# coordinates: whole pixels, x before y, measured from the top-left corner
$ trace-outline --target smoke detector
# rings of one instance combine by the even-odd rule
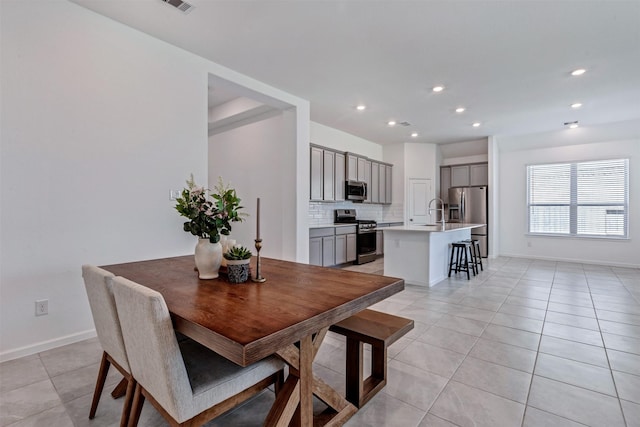
[[[190,12],[194,7],[194,6],[188,3],[181,0],[161,0],[164,2],[176,8],[186,14]]]

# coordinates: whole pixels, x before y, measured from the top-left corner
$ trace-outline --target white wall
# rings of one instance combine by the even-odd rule
[[[640,267],[640,197],[640,122],[634,127],[627,123],[622,125],[627,131],[620,133],[618,124],[595,129],[583,128],[558,132],[517,137],[498,137],[499,155],[499,190],[498,201],[499,211],[498,232],[500,255],[572,261],[599,264]],[[526,165],[570,161],[583,161],[616,158],[630,158],[630,175],[629,179],[630,203],[629,210],[630,234],[628,240],[585,238],[570,238],[531,236],[526,235],[527,229],[526,194]],[[602,140],[606,135],[627,136],[624,140]]]
[[[308,258],[308,183],[301,185],[294,177],[308,175],[309,103],[105,18],[67,1],[1,1],[1,131],[0,304],[0,360],[11,359],[94,335],[93,325],[80,273],[82,263],[104,264],[192,253],[196,240],[181,229],[182,222],[169,198],[170,189],[181,188],[191,172],[199,182],[207,182],[207,77],[210,72],[295,106],[283,115],[294,115],[295,126],[286,137],[295,139],[279,166],[283,180],[272,184],[290,198],[287,206],[293,219],[285,236],[298,257]],[[35,299],[49,299],[49,316],[34,317]],[[282,221],[280,217],[267,210],[262,221]]]
[[[367,140],[336,129],[325,126],[315,122],[311,122],[310,130],[311,142],[315,144],[342,151],[349,152],[353,152],[360,155],[365,156],[371,159],[381,161],[388,161],[383,158],[383,151],[382,146]]]
[[[261,197],[261,237],[264,243],[260,255],[296,261],[296,254],[285,237],[286,230],[291,229],[291,224],[295,220],[291,194],[292,185],[296,180],[295,173],[289,168],[282,167],[283,164],[295,164],[295,159],[286,135],[290,134],[295,125],[289,116],[281,114],[275,117],[212,136],[209,140],[209,188],[214,189],[219,176],[235,188],[244,208],[241,212],[250,214],[246,221],[233,223],[232,237],[239,243],[253,249],[256,235],[256,217],[257,197]]]

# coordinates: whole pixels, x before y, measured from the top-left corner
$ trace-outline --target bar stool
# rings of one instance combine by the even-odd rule
[[[480,266],[480,270],[483,271],[482,257],[479,242],[479,240],[475,239],[469,239],[464,241],[470,243],[471,255],[472,261],[476,274],[479,274],[478,265]]]
[[[476,275],[475,263],[469,261],[471,248],[471,243],[462,241],[452,243],[451,257],[450,257],[448,277],[450,277],[453,270],[456,273],[463,271],[467,273],[467,279],[470,280],[470,272]]]

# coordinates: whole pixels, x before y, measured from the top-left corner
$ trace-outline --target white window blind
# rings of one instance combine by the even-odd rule
[[[527,166],[528,229],[530,234],[548,234],[578,236],[627,237],[628,223],[628,159],[619,159],[587,162],[535,165]]]

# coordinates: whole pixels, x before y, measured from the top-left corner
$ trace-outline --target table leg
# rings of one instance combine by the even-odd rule
[[[313,375],[312,368],[313,361],[329,328],[325,328],[318,332],[302,339],[299,346],[290,345],[277,353],[289,366],[289,375],[270,412],[265,422],[265,426],[287,426],[291,425],[305,427],[314,426],[313,405],[313,395],[315,395],[330,407],[316,421],[315,425],[322,425],[341,426],[358,410],[342,396],[317,377]]]

